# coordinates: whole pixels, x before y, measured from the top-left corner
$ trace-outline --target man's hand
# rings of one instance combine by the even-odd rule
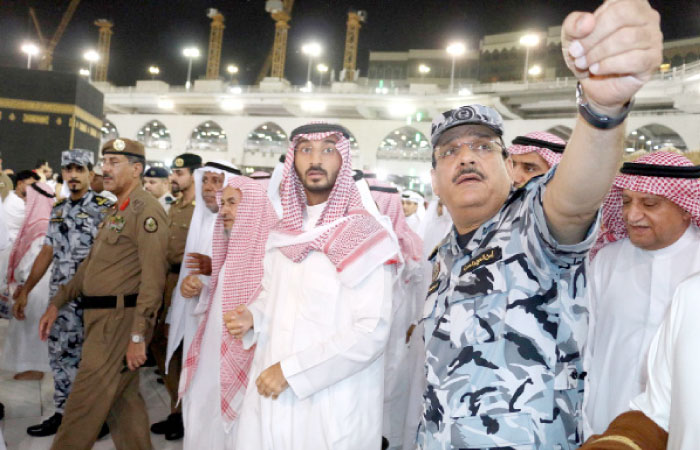
[[[187,253],[185,260],[185,264],[186,268],[190,269],[194,269],[190,274],[199,275],[203,275],[210,276],[212,272],[211,258],[206,255],[198,253]]]
[[[253,326],[253,315],[245,305],[238,305],[235,309],[224,314],[224,322],[226,327],[231,335],[240,340]]]
[[[181,284],[180,289],[182,295],[186,298],[191,298],[197,296],[202,292],[203,284],[197,275],[189,274],[191,275],[186,276]]]
[[[280,363],[277,363],[264,370],[256,380],[256,384],[259,394],[264,397],[270,397],[275,400],[288,386],[287,381],[282,371]]]
[[[42,316],[39,323],[39,336],[42,341],[46,341],[50,333],[51,328],[57,317],[58,313],[58,309],[53,304],[49,304],[46,311]]]
[[[565,20],[562,27],[562,49],[567,65],[581,82],[587,100],[596,112],[613,116],[619,114],[624,104],[630,100],[659,67],[662,61],[663,38],[660,28],[660,16],[649,4],[648,0],[607,0],[593,13],[573,12]]]
[[[14,292],[13,297],[14,302],[12,310],[13,316],[18,320],[25,320],[26,317],[24,313],[27,303],[27,295],[26,291],[23,286],[19,286]]]
[[[135,343],[130,341],[127,348],[126,356],[126,360],[129,370],[133,371],[137,369],[146,362],[147,357],[146,354],[146,346],[145,342]]]

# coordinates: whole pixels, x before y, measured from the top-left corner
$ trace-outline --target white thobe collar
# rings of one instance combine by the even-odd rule
[[[324,202],[319,204],[311,206],[307,204],[304,209],[303,216],[303,228],[305,232],[315,227],[328,202]]]
[[[646,250],[636,247],[637,251],[646,257],[653,259],[667,257],[676,253],[684,249],[693,242],[695,235],[699,231],[695,226],[690,224],[680,238],[670,245],[661,249],[653,250]]]

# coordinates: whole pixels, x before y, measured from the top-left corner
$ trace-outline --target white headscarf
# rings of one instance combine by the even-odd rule
[[[202,191],[203,177],[206,172],[212,172],[224,175],[224,186],[226,186],[230,178],[237,176],[234,172],[240,172],[236,166],[226,161],[220,160],[209,163],[194,171],[196,202],[187,237],[184,255],[191,253],[198,253],[207,255],[211,257],[212,249],[213,230],[217,214],[208,209],[202,197]],[[170,359],[184,338],[183,354],[187,354],[189,346],[196,332],[199,321],[197,314],[197,306],[200,299],[208,299],[208,277],[199,275],[204,285],[199,296],[195,298],[184,298],[180,292],[181,283],[190,273],[192,269],[187,269],[183,260],[177,285],[172,295],[171,305],[166,321],[170,325],[167,346],[166,371],[168,367]]]

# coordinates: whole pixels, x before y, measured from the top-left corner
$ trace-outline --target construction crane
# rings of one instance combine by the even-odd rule
[[[110,48],[113,23],[106,19],[98,19],[93,24],[99,27],[98,48],[99,59],[97,63],[94,81],[101,82],[106,82],[108,70],[110,54]]]
[[[269,73],[271,77],[278,78],[284,78],[284,71],[286,58],[287,38],[294,0],[266,0],[266,10],[276,22],[275,27],[275,34],[273,47],[269,53],[258,76],[258,83]]]
[[[224,16],[217,9],[209,8],[206,16],[211,19],[209,44],[206,74],[206,79],[211,80],[220,78],[220,68],[222,45],[224,27]]]
[[[81,0],[71,0],[66,11],[64,13],[60,22],[51,39],[47,40],[42,33],[34,8],[29,8],[29,12],[37,32],[42,48],[42,55],[39,64],[39,69],[44,70],[52,70],[53,53],[65,30],[76,10]]]
[[[346,38],[343,65],[343,69],[341,77],[344,81],[349,81],[351,82],[356,80],[357,53],[358,47],[359,33],[362,23],[366,21],[367,15],[366,11],[358,11],[350,10],[348,16]]]

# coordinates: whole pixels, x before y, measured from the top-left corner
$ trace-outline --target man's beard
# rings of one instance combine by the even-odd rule
[[[171,190],[172,194],[176,194],[180,192],[181,190],[180,186],[179,185],[175,183],[171,183]]]
[[[337,177],[337,173],[335,178],[331,179],[327,171],[317,166],[315,166],[308,169],[307,170],[304,177],[299,177],[301,182],[304,189],[310,192],[319,193],[330,192],[333,188]],[[326,177],[326,183],[322,184],[318,184],[307,182],[308,174],[311,170],[322,172]]]
[[[81,191],[82,187],[81,183],[76,180],[72,180],[68,182],[68,187],[71,193],[77,193]]]

